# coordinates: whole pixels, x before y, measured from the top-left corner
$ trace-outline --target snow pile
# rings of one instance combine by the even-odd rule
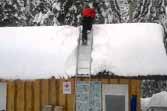
[[[167,92],[166,91],[162,91],[162,92],[155,94],[152,96],[148,105],[148,107],[167,107]]]
[[[131,76],[139,75],[152,74],[167,74],[167,70],[166,66],[167,62],[167,58],[163,42],[163,29],[161,25],[149,23],[145,24],[144,23],[138,24],[140,23],[136,23],[132,24],[122,24],[102,25],[98,25],[94,26],[94,40],[93,51],[92,55],[93,61],[92,65],[93,73],[96,73],[103,70],[109,70],[113,72],[118,75]]]
[[[41,27],[10,27],[0,28],[0,78],[14,79],[17,78],[26,79],[47,78],[54,76],[58,77],[61,76],[67,76],[65,73],[66,65],[66,61],[69,56],[72,52],[77,46],[77,43],[79,32],[78,28],[73,27],[69,26],[65,26],[53,27],[43,26]]]
[[[53,76],[57,77],[62,76],[75,75],[76,67],[76,51],[79,34],[78,27],[64,26],[44,26],[40,27],[10,27],[0,28],[0,78],[19,78],[26,79],[47,78]],[[119,75],[132,76],[146,74],[167,74],[167,70],[166,66],[167,62],[167,58],[164,47],[163,42],[163,29],[160,25],[156,24],[143,24],[136,23],[132,24],[116,24],[94,25],[93,28],[94,40],[92,56],[93,61],[92,66],[92,71],[94,74],[105,69],[113,72]]]
[[[141,98],[141,107],[142,111],[147,111],[148,108],[153,107],[167,107],[167,92],[166,91],[162,91],[162,92],[155,94],[151,97],[149,98]]]
[[[141,107],[142,111],[146,111],[146,109],[147,109],[150,102],[151,98],[141,98]]]

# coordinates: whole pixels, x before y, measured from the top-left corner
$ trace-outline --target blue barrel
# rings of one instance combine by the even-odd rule
[[[131,111],[137,111],[137,96],[136,95],[132,95],[131,98]]]

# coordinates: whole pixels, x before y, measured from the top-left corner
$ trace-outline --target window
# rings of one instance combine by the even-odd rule
[[[103,106],[103,111],[128,111],[129,107],[128,106],[128,85],[111,84],[110,84],[103,84],[102,89]]]

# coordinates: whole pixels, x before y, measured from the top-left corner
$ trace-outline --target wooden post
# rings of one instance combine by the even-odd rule
[[[49,81],[49,104],[52,105],[56,106],[56,105],[57,95],[56,97],[57,93],[56,84],[56,79],[55,78],[51,78]]]
[[[16,111],[15,108],[15,101],[16,103],[15,98],[15,93],[16,95],[15,90],[16,90],[15,83],[14,81],[8,81],[7,88],[7,111]]]
[[[75,88],[75,80],[73,79],[68,80],[71,82],[71,92],[72,90],[71,94],[67,95],[67,111],[74,111],[75,109],[74,105],[75,107],[74,103],[75,105],[75,99],[74,101],[75,97],[75,92],[74,94]]]
[[[63,93],[63,85],[64,79],[60,79],[59,82],[59,106],[62,106],[65,110],[66,108],[65,109],[66,104],[66,98],[64,94]]]
[[[16,111],[25,111],[25,89],[24,91],[25,86],[24,81],[18,80],[16,82]]]
[[[26,106],[25,111],[33,111],[33,94],[32,85],[32,81],[27,81],[25,85],[25,105],[26,103],[25,108]]]
[[[49,81],[47,80],[41,80],[41,108],[42,108],[46,105],[48,105],[49,101],[48,103],[49,96],[48,92],[49,88],[48,84],[49,86]]]
[[[41,87],[40,89],[40,80],[36,80],[35,82],[34,80],[33,86],[34,100],[34,111],[41,111],[40,105],[41,107],[40,102],[41,101],[40,96],[41,92],[40,91]]]

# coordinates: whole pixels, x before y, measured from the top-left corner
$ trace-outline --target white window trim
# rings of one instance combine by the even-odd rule
[[[128,106],[129,102],[128,103],[129,99],[128,101],[129,96],[128,91],[128,85],[113,84],[103,84],[102,87],[102,95],[103,107],[103,111],[107,111],[106,110],[105,106],[106,107],[105,103],[106,105],[105,100],[105,95],[121,95],[125,96],[125,111],[128,111],[129,107],[128,109],[129,105]]]

